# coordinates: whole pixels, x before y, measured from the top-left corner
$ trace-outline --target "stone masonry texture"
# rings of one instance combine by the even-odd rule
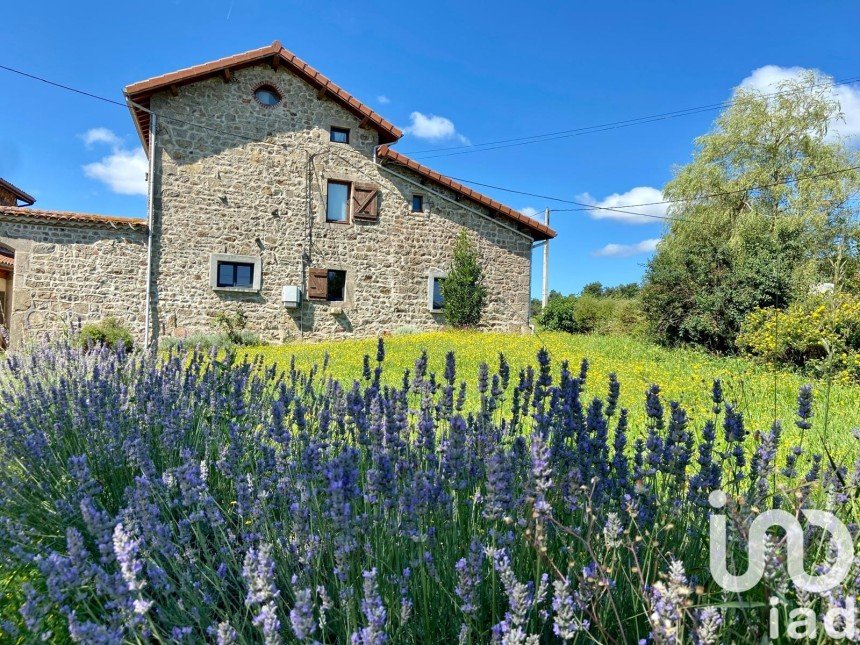
[[[9,331],[13,343],[34,339],[45,333],[61,332],[80,322],[94,322],[112,316],[128,326],[139,338],[143,330],[146,263],[146,232],[121,226],[115,227],[107,225],[79,226],[47,222],[43,223],[0,217],[0,244],[14,252],[12,308]]]
[[[489,296],[482,327],[519,332],[528,324],[531,238],[507,227],[489,211],[433,184],[417,186],[386,171],[386,167],[421,184],[419,176],[398,165],[379,167],[372,158],[379,137],[374,130],[360,128],[358,119],[333,101],[318,98],[316,90],[285,70],[262,65],[235,71],[229,84],[216,77],[179,88],[177,96],[165,91],[152,97],[151,108],[159,115],[157,131],[153,313],[158,335],[182,336],[214,330],[216,314],[242,310],[248,321],[248,329],[275,343],[297,338],[336,338],[392,332],[404,326],[430,330],[444,324],[443,316],[428,311],[428,274],[449,270],[455,239],[465,229],[480,255]],[[376,184],[380,192],[378,222],[327,223],[324,215],[328,180]],[[236,293],[214,290],[210,287],[210,257],[212,253],[260,256],[263,282],[258,293]],[[287,309],[280,300],[283,285],[298,285],[307,294],[307,271],[311,268],[346,270],[347,280],[345,302],[305,301],[300,309]],[[254,99],[254,89],[264,84],[274,86],[283,98],[276,107],[263,106]],[[349,145],[329,142],[330,126],[350,128]],[[424,213],[410,213],[413,192],[424,196]],[[203,129],[183,122],[203,123],[226,133]]]
[[[235,71],[229,83],[215,77],[152,96],[151,107],[157,114],[152,255],[152,337],[180,337],[215,331],[218,313],[244,312],[248,329],[270,342],[375,335],[403,328],[432,329],[444,326],[443,315],[428,310],[428,276],[449,271],[456,237],[465,230],[481,257],[488,297],[482,328],[519,332],[527,329],[532,238],[515,230],[490,211],[395,164],[379,166],[372,155],[379,141],[377,131],[361,127],[358,118],[283,68],[259,65]],[[0,216],[0,242],[16,254],[10,330],[13,342],[68,328],[71,323],[117,317],[140,339],[144,334],[147,251],[147,227],[132,229],[103,222],[88,225]],[[325,222],[328,180],[376,185],[379,192],[378,221]],[[209,276],[212,254],[251,256],[260,260],[260,291],[236,292],[213,289]],[[346,288],[343,303],[304,299],[301,307],[289,310],[281,300],[282,286],[297,285],[306,295],[309,269],[345,270]],[[277,106],[264,106],[254,99],[254,90],[265,83],[277,89],[283,99]],[[331,126],[350,129],[349,144],[329,142]],[[413,193],[424,196],[424,212],[411,212]]]

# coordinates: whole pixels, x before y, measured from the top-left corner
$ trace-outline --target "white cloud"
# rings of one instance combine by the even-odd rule
[[[660,221],[654,217],[666,217],[668,205],[664,203],[635,207],[630,205],[651,203],[664,201],[662,193],[659,189],[640,185],[624,193],[615,193],[599,200],[586,193],[579,195],[577,200],[596,207],[587,212],[593,219],[607,219],[636,224],[654,223]],[[615,210],[600,210],[600,208],[616,208],[626,212],[619,212]]]
[[[95,144],[104,144],[110,146],[112,152],[98,161],[86,164],[82,168],[87,177],[104,183],[114,192],[127,195],[147,195],[146,175],[148,168],[148,162],[143,149],[138,146],[132,149],[125,148],[122,139],[109,129],[100,127],[91,129],[81,136],[87,146],[91,147]]]
[[[377,101],[381,104],[385,105],[390,103],[390,99],[385,95],[381,95],[377,96]]]
[[[520,213],[532,218],[536,219],[541,212],[534,208],[535,207],[527,206],[520,209]]]
[[[654,252],[661,240],[660,238],[653,238],[644,240],[634,244],[608,244],[602,248],[594,252],[593,255],[599,257],[623,258],[641,254]]]
[[[835,135],[839,135],[847,139],[855,139],[860,137],[860,84],[834,86],[829,90],[830,94],[840,105],[844,117],[831,123],[829,132]],[[795,79],[805,72],[813,71],[826,78],[830,78],[818,70],[797,67],[782,67],[775,65],[767,65],[756,69],[740,83],[740,88],[760,91],[769,94],[779,91],[777,85],[782,82]]]
[[[122,143],[121,139],[109,129],[102,127],[97,127],[89,130],[81,136],[85,144],[89,147],[96,143],[103,143],[115,147],[120,146]]]
[[[445,140],[456,139],[465,144],[469,143],[468,139],[457,132],[453,122],[449,119],[445,117],[432,114],[428,115],[415,111],[410,114],[411,124],[403,128],[404,132],[412,135],[418,138],[430,141],[441,141]]]

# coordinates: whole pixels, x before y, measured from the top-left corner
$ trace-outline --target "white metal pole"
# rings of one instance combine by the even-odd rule
[[[549,239],[544,240],[543,253],[543,272],[542,295],[542,307],[546,307],[548,302],[549,292]],[[544,224],[549,227],[550,210],[546,207],[544,214]]]
[[[155,196],[155,187],[157,118],[155,113],[151,113],[149,131],[149,166],[148,177],[147,248],[145,310],[144,335],[144,348],[149,349],[152,339],[151,329],[152,323],[151,319],[152,297],[152,272],[155,208],[154,202]]]

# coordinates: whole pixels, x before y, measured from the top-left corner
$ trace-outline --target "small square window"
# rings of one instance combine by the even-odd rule
[[[348,222],[350,191],[350,184],[344,182],[328,181],[327,200],[326,221],[331,222]]]
[[[424,208],[424,200],[423,195],[416,195],[418,194],[412,196],[412,200],[411,209],[412,212],[423,212]]]
[[[346,279],[346,272],[342,270],[328,270],[327,277],[327,301],[343,301],[344,299]]]
[[[224,288],[253,288],[254,264],[233,262],[218,262],[217,273],[217,286]]]
[[[430,276],[429,286],[430,290],[429,298],[430,302],[430,310],[434,312],[441,312],[444,308],[444,299],[442,291],[442,285],[445,279],[444,276]]]
[[[332,126],[330,130],[330,141],[333,142],[347,144],[349,143],[349,136],[350,130],[346,128],[343,128]]]

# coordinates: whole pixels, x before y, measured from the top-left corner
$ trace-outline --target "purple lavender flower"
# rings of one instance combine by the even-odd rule
[[[620,394],[620,384],[615,373],[609,373],[609,393],[608,395],[605,413],[607,417],[611,417],[615,414]]]
[[[368,571],[363,572],[364,584],[364,597],[361,603],[361,608],[365,618],[367,625],[351,635],[351,641],[353,645],[381,645],[388,641],[385,631],[385,627],[387,620],[387,612],[380,596],[377,583],[377,570],[374,568]]]
[[[554,593],[552,602],[553,616],[553,633],[566,643],[575,639],[579,631],[587,631],[590,625],[588,620],[582,619],[579,614],[580,609],[575,602],[571,593],[569,580],[565,577],[561,580],[556,580],[553,584]]]
[[[811,385],[805,385],[800,388],[797,400],[797,420],[794,424],[803,431],[808,430],[812,427],[811,420],[813,413],[812,409],[813,395],[813,390]]]
[[[462,558],[456,563],[455,568],[457,575],[457,583],[454,591],[461,601],[460,610],[468,617],[474,616],[478,610],[478,597],[479,587],[483,579],[484,552],[478,540],[473,540],[470,546],[468,557]]]
[[[296,597],[294,606],[290,613],[290,620],[293,631],[296,637],[300,641],[305,641],[312,638],[315,633],[317,627],[314,618],[314,612],[313,595],[311,589],[307,588],[296,590]]]
[[[722,616],[718,607],[706,607],[698,611],[697,616],[697,622],[695,630],[695,639],[696,645],[715,645],[719,642],[720,632],[723,622]]]

